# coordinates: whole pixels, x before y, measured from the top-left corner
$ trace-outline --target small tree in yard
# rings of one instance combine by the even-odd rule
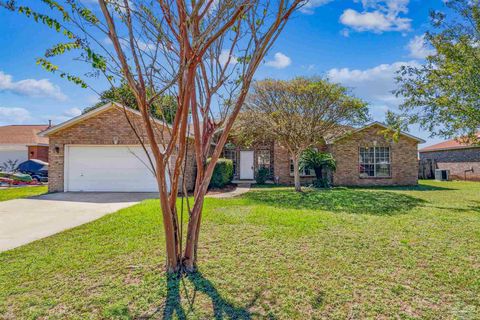
[[[325,182],[323,178],[323,170],[328,169],[334,171],[336,170],[336,162],[331,153],[329,153],[318,151],[312,148],[310,148],[303,152],[300,159],[300,169],[312,169],[315,171],[316,179],[316,185],[322,187],[327,187],[328,183]]]
[[[24,15],[66,36],[66,41],[53,46],[37,62],[46,69],[84,87],[88,87],[86,80],[55,65],[51,59],[63,54],[75,55],[75,60],[88,63],[92,69],[86,76],[102,76],[114,87],[126,83],[135,99],[136,105],[141,114],[142,126],[136,136],[147,136],[146,143],[151,150],[151,162],[157,180],[166,241],[167,270],[171,272],[195,270],[203,203],[213,171],[230,131],[244,101],[256,70],[280,34],[293,12],[307,0],[155,0],[98,0],[98,6],[88,7],[80,0],[38,0],[47,7],[42,12],[29,6],[29,1],[0,1],[4,7]],[[192,205],[187,205],[189,216],[185,246],[176,204],[187,150],[188,123],[190,118],[193,124],[194,147],[197,174]],[[174,96],[176,100],[176,111],[171,125],[160,125],[155,121],[150,107],[163,96]],[[212,151],[213,135],[223,129]]]
[[[287,149],[293,161],[295,186],[296,191],[301,191],[300,178],[300,157],[304,151],[323,142],[324,136],[340,125],[364,123],[368,118],[368,109],[366,103],[349,95],[346,88],[319,78],[297,78],[291,81],[273,80],[265,80],[257,82],[253,85],[253,89],[247,100],[244,110],[239,118],[235,132],[240,139],[251,140],[260,137],[275,141]]]

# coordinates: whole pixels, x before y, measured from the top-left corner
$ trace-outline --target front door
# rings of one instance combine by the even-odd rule
[[[254,179],[254,151],[240,151],[240,179]]]

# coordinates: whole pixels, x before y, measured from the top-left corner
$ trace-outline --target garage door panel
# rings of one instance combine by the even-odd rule
[[[66,165],[65,179],[66,191],[95,191],[140,192],[157,192],[158,190],[156,179],[149,165],[149,161],[142,147],[132,146],[68,146]]]

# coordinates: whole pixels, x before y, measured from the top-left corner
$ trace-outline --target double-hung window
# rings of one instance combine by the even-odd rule
[[[223,156],[224,158],[232,160],[233,166],[233,172],[235,176],[237,172],[237,152],[235,148],[224,148],[223,152]]]
[[[270,171],[271,170],[270,151],[271,150],[265,149],[260,149],[262,150],[257,150],[257,164],[258,168],[265,168],[269,170]]]
[[[390,147],[361,147],[359,151],[359,155],[360,177],[363,178],[386,178],[391,177],[391,170]]]

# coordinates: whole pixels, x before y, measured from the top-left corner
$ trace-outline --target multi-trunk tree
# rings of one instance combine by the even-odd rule
[[[212,173],[229,133],[246,97],[255,72],[294,12],[306,0],[158,0],[154,1],[146,0],[98,0],[98,4],[88,7],[78,0],[40,0],[33,8],[30,1],[8,1],[3,3],[4,7],[22,14],[64,35],[67,41],[52,46],[38,61],[44,68],[87,88],[88,82],[78,75],[62,69],[53,63],[52,59],[62,54],[76,54],[76,61],[88,62],[93,69],[88,76],[103,76],[113,87],[125,83],[134,95],[137,107],[141,114],[144,134],[147,138],[145,143],[151,154],[151,161],[157,179],[166,240],[167,270],[171,272],[195,270],[203,203]],[[187,146],[187,134],[190,127],[194,138],[193,149],[197,170],[193,203],[188,205],[189,216],[184,248],[177,207],[177,200]],[[154,121],[150,108],[154,102],[164,96],[175,96],[177,109],[171,125],[160,126]],[[158,138],[157,131],[168,131],[162,140]],[[222,130],[216,143],[212,145],[214,134]],[[38,7],[38,3],[46,5],[43,11]]]
[[[299,166],[302,153],[309,148],[314,147],[323,142],[325,137],[339,126],[347,124],[357,124],[364,123],[368,118],[368,111],[367,104],[359,99],[349,95],[348,89],[320,78],[303,78],[299,77],[289,81],[277,80],[265,80],[254,83],[252,90],[247,100],[245,107],[238,120],[234,131],[239,140],[250,141],[260,138],[274,141],[287,149],[293,162],[295,187],[295,191],[301,191]]]

